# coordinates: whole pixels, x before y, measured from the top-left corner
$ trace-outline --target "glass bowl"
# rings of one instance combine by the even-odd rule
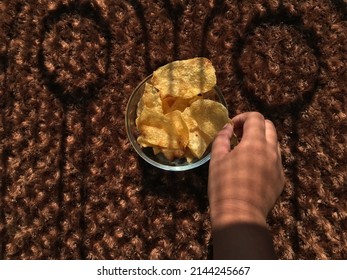
[[[191,162],[187,162],[185,158],[181,159],[177,159],[170,161],[164,157],[161,153],[154,155],[152,147],[143,148],[138,144],[137,139],[139,135],[135,122],[137,115],[137,107],[143,93],[145,83],[151,79],[152,75],[150,75],[143,80],[135,89],[132,93],[129,99],[126,107],[125,118],[126,131],[130,142],[137,153],[141,158],[150,164],[158,168],[169,171],[184,171],[193,169],[198,167],[204,164],[210,160],[211,144],[207,149],[201,159],[196,159]],[[221,92],[216,85],[213,90],[208,94],[208,98],[217,101],[221,103],[227,108],[227,104]]]

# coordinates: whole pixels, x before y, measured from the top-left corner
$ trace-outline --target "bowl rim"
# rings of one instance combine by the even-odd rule
[[[210,160],[211,156],[211,151],[204,157],[192,163],[188,163],[183,165],[168,165],[160,163],[152,159],[145,154],[135,138],[131,131],[130,125],[130,121],[128,118],[128,113],[130,105],[135,97],[136,93],[154,74],[150,74],[141,81],[135,88],[132,92],[129,98],[126,106],[125,115],[125,123],[127,136],[130,143],[137,154],[144,160],[151,165],[163,170],[170,171],[185,171],[194,169],[203,165]],[[227,108],[227,104],[225,99],[218,86],[215,84],[214,89],[217,93],[220,102]]]

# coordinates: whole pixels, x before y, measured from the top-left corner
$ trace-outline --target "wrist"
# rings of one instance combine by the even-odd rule
[[[210,204],[212,228],[219,228],[224,227],[228,225],[240,223],[248,223],[255,224],[263,226],[266,226],[266,215],[259,209],[253,205],[247,202],[243,201],[233,200],[226,203],[220,202],[222,203],[214,203]]]

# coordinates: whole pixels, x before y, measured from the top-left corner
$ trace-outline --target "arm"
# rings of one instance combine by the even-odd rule
[[[228,124],[219,132],[213,144],[210,165],[208,191],[210,205],[213,236],[214,257],[218,259],[222,258],[245,259],[270,259],[275,258],[271,236],[267,229],[266,220],[267,215],[274,205],[283,188],[284,179],[280,153],[275,126],[258,113],[251,112],[238,115],[232,119],[233,126]],[[240,142],[232,151],[230,147],[230,140],[234,130],[241,138]]]

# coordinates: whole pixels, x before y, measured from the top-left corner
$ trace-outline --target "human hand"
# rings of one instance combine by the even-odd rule
[[[208,192],[210,204],[212,227],[222,227],[232,223],[243,222],[266,225],[266,218],[283,189],[284,183],[284,177],[279,146],[275,127],[271,121],[265,119],[260,113],[254,112],[248,112],[236,116],[232,119],[231,124],[227,124],[217,135],[214,141],[212,148],[209,172]],[[240,143],[233,149],[230,148],[230,141],[234,131],[241,139]]]

